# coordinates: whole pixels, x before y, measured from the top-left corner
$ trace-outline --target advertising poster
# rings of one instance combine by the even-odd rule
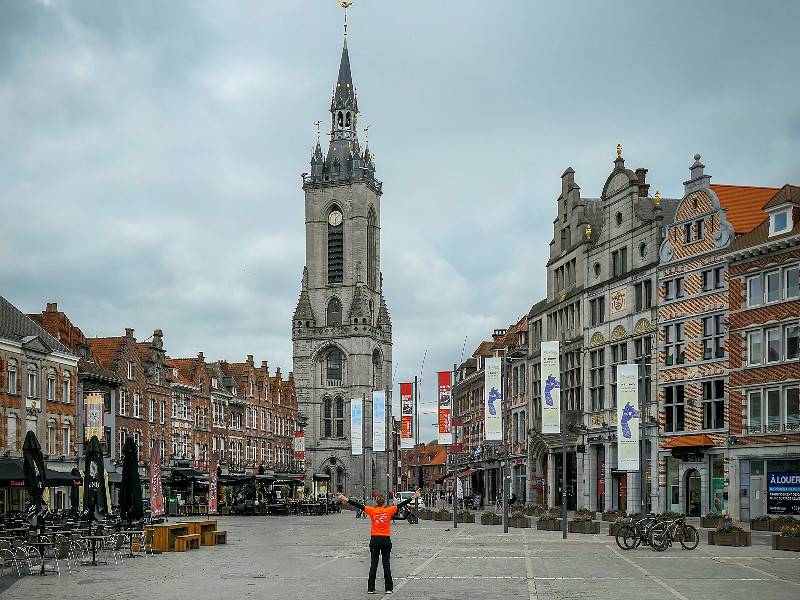
[[[150,503],[152,516],[159,516],[164,514],[164,500],[162,492],[161,472],[160,468],[161,456],[161,452],[160,445],[156,444],[151,450],[150,461]]]
[[[386,451],[386,412],[385,391],[373,391],[372,396],[372,445],[373,451],[382,452]]]
[[[800,514],[800,473],[768,473],[767,504],[767,512],[776,514],[795,515]]]
[[[296,431],[294,435],[294,449],[295,461],[305,461],[305,455],[304,431]]]
[[[502,413],[503,405],[501,371],[501,358],[486,358],[485,363],[484,416],[484,439],[487,441],[502,441]]]
[[[208,501],[208,515],[217,515],[218,493],[218,479],[217,470],[218,460],[217,453],[212,453],[209,469]]]
[[[362,433],[363,425],[362,398],[355,398],[351,400],[351,422],[350,426],[351,438],[351,455],[361,455],[363,451],[363,437]]]
[[[413,406],[412,383],[400,383],[401,397],[401,449],[409,449],[414,447],[413,432]]]
[[[542,433],[560,433],[561,420],[560,415],[560,371],[559,342],[543,341],[541,345],[541,387],[543,395],[542,404]]]
[[[105,394],[101,392],[84,392],[84,436],[85,440],[90,440],[92,436],[96,436],[100,440],[104,440],[104,416]]]
[[[438,443],[445,445],[452,444],[451,418],[452,414],[451,381],[451,373],[448,371],[438,373]]]
[[[617,372],[617,425],[618,469],[629,471],[639,471],[639,425],[640,421],[638,407],[638,365],[621,364],[616,366]]]

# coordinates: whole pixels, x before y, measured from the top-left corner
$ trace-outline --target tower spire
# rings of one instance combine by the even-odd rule
[[[345,45],[346,47],[347,27],[347,8],[353,4],[353,2],[344,2],[337,0],[337,4],[343,7],[345,12],[344,15],[344,31]]]

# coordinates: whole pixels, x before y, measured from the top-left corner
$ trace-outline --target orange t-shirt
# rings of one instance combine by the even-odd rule
[[[394,505],[389,507],[377,507],[365,506],[364,511],[371,517],[371,536],[390,536],[390,530],[391,518],[397,511],[398,506]]]

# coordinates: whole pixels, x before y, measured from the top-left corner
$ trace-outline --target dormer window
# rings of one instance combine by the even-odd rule
[[[784,210],[784,211],[773,213],[770,217],[770,236],[780,234],[788,231],[792,228],[791,217],[789,210]]]

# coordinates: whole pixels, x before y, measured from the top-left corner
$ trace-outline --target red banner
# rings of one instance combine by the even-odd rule
[[[448,371],[438,373],[438,379],[439,384],[438,391],[438,443],[446,445],[452,444],[451,421],[452,408],[451,387],[451,373]]]
[[[294,435],[294,451],[295,461],[305,461],[304,431],[296,431]]]
[[[161,454],[160,445],[156,444],[151,450],[150,459],[150,497],[151,515],[155,517],[164,514],[164,501],[162,491],[161,472],[160,468]]]
[[[211,458],[209,470],[208,504],[208,515],[217,515],[218,491],[218,484],[217,465],[218,463],[217,454],[213,453]]]
[[[413,435],[413,383],[400,383],[401,399],[401,449],[406,449],[413,448],[414,444]]]

